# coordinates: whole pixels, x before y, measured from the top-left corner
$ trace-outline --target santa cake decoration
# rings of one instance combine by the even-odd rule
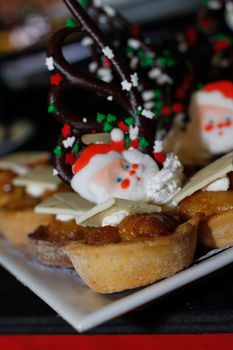
[[[49,97],[49,113],[53,114],[57,120],[63,124],[61,135],[57,146],[54,150],[56,171],[61,178],[70,184],[73,189],[83,197],[93,202],[99,203],[112,197],[141,201],[151,201],[157,203],[165,203],[171,200],[172,196],[179,190],[182,182],[182,166],[175,154],[164,154],[162,142],[156,139],[156,134],[158,122],[156,114],[149,108],[145,108],[142,96],[143,92],[139,91],[139,72],[130,70],[124,57],[120,57],[115,49],[77,1],[64,0],[77,22],[75,26],[69,26],[56,33],[53,37],[49,46],[46,63],[52,74],[51,79],[52,87]],[[61,49],[63,41],[72,34],[81,31],[88,35],[94,44],[96,50],[104,54],[117,78],[112,82],[106,82],[93,75],[82,72],[70,65],[64,57]],[[90,115],[77,116],[63,104],[63,97],[67,92],[76,89],[86,90],[93,93],[99,98],[104,96],[109,103],[114,103],[120,107],[115,113],[98,111]]]
[[[183,130],[179,127],[174,127],[168,136],[166,141],[167,149],[174,149],[185,164],[200,164],[208,162],[213,158],[233,150],[233,83],[230,81],[219,81],[206,84],[199,90],[192,95],[189,111],[190,120],[185,129]]]

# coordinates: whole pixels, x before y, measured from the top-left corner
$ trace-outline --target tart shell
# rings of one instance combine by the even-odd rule
[[[174,233],[164,236],[159,236],[146,240],[136,240],[133,242],[123,242],[98,246],[97,245],[91,246],[83,243],[73,242],[63,248],[65,252],[69,257],[75,269],[87,285],[94,290],[101,293],[112,293],[143,286],[150,284],[156,281],[170,276],[187,267],[192,263],[197,241],[197,228],[201,215],[197,214],[191,219],[185,223],[178,226]]]

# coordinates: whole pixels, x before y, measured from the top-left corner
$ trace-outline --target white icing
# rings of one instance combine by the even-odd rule
[[[74,217],[72,215],[58,214],[55,216],[56,220],[64,222],[66,222],[74,219]]]
[[[125,217],[129,215],[129,212],[124,210],[122,211],[117,212],[110,214],[112,215],[105,216],[102,222],[102,226],[109,226],[107,225],[113,226],[117,226]]]
[[[230,179],[226,176],[223,177],[214,181],[204,188],[203,187],[203,191],[217,192],[218,191],[227,191],[229,189],[230,183]]]
[[[146,188],[147,194],[149,200],[158,204],[165,204],[169,202],[172,198],[181,188],[183,177],[183,168],[177,156],[173,154],[168,154],[166,159],[161,170],[149,181]]]

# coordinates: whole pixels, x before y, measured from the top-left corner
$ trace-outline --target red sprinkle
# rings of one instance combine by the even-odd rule
[[[170,107],[168,106],[164,106],[162,109],[161,114],[162,112],[162,115],[166,116],[170,115],[171,111]]]
[[[72,165],[75,161],[76,158],[75,157],[74,153],[68,153],[67,155],[66,153],[65,159],[65,163],[69,165]]]
[[[129,175],[132,176],[136,174],[136,171],[134,170],[130,170]]]
[[[134,148],[138,148],[139,140],[137,139],[132,140],[130,141],[130,145],[129,146]]]
[[[129,179],[125,179],[121,182],[121,186],[123,189],[127,189],[130,185],[130,180]]]
[[[121,120],[118,124],[118,127],[123,131],[128,132],[129,131],[129,127],[122,121]]]
[[[137,164],[133,164],[132,167],[132,169],[136,169],[140,166]]]
[[[68,124],[64,124],[63,128],[62,129],[62,134],[65,138],[71,134],[71,126]]]
[[[60,84],[62,80],[62,76],[58,73],[57,73],[55,74],[54,74],[50,77],[50,81],[51,85],[55,85],[55,86]]]

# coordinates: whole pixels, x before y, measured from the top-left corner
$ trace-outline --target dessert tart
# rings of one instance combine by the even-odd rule
[[[0,206],[0,231],[2,235],[14,244],[25,244],[27,239],[27,234],[35,230],[39,226],[48,224],[52,217],[49,215],[39,215],[34,212],[34,208],[42,199],[47,197],[62,187],[64,190],[64,185],[60,182],[58,178],[52,175],[52,168],[46,165],[31,170],[30,172],[24,175],[14,177],[12,181],[10,190],[7,201]]]
[[[198,238],[201,244],[208,248],[219,248],[229,246],[233,244],[233,190],[232,186],[233,168],[233,152],[231,152],[197,172],[186,184],[183,188],[173,199],[174,202],[178,204],[180,214],[184,219],[188,219],[199,212],[206,214],[200,225],[198,231]]]
[[[46,265],[61,267],[68,267],[72,265],[68,257],[61,248],[70,241],[80,241],[81,237],[88,236],[88,242],[94,241],[101,234],[99,239],[103,239],[107,244],[107,234],[110,233],[109,242],[114,241],[111,236],[114,232],[115,228],[111,228],[117,225],[125,216],[142,212],[146,213],[159,212],[161,208],[155,205],[113,198],[103,203],[97,205],[86,200],[74,192],[58,192],[53,195],[35,207],[36,214],[52,215],[53,219],[47,227],[40,227],[34,232],[28,236],[28,249],[31,255],[40,262]]]
[[[94,290],[101,293],[111,293],[144,286],[170,276],[187,267],[192,263],[194,254],[196,247],[196,233],[199,220],[199,215],[195,216],[184,224],[179,225],[174,228],[174,222],[171,223],[167,216],[161,213],[157,214],[138,214],[127,216],[118,226],[118,230],[120,237],[119,242],[114,242],[101,244],[75,241],[65,246],[64,250],[69,257],[75,269],[87,285]]]
[[[1,158],[0,159],[0,207],[6,204],[10,198],[14,189],[13,183],[12,182],[15,177],[19,175],[27,174],[31,169],[40,167],[48,164],[49,154],[45,152],[17,152],[19,153],[14,153]]]
[[[73,193],[57,193],[36,207],[36,211],[42,213],[47,212],[57,216],[48,226],[40,227],[28,237],[28,244],[29,252],[39,261],[47,265],[65,267],[73,266],[84,281],[89,287],[101,293],[110,293],[138,287],[152,283],[158,280],[169,276],[189,266],[192,262],[196,246],[196,233],[201,214],[196,215],[188,221],[182,224],[177,218],[160,212],[160,207],[154,205],[113,198],[103,203],[94,206],[90,203],[90,210],[83,210],[82,198]]]

